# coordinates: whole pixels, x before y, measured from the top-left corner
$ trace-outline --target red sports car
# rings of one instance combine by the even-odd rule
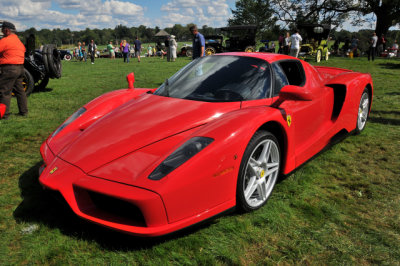
[[[184,228],[236,207],[246,211],[258,209],[266,203],[280,174],[288,174],[320,151],[340,135],[354,131],[358,133],[364,129],[371,108],[373,85],[370,75],[337,68],[313,66],[301,60],[283,55],[263,53],[227,53],[196,59],[168,79],[158,89],[124,89],[110,92],[95,99],[78,110],[50,135],[40,149],[45,164],[41,167],[40,182],[45,188],[59,192],[78,216],[107,227],[140,236],[158,236]]]

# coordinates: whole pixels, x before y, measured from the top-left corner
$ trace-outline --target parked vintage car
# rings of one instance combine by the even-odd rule
[[[262,207],[270,196],[280,174],[288,174],[343,135],[350,132],[360,133],[365,127],[370,110],[373,94],[373,83],[370,75],[332,67],[315,67],[302,60],[284,55],[265,53],[241,53],[220,54],[196,59],[168,79],[158,88],[117,90],[102,95],[80,108],[52,133],[42,145],[40,150],[45,164],[40,168],[40,182],[44,188],[58,192],[78,216],[98,224],[124,232],[141,236],[157,236],[173,232],[200,222],[236,207],[245,211],[251,211]],[[133,72],[127,78],[133,88]]]
[[[216,53],[229,52],[241,51],[250,52],[256,52],[256,33],[257,27],[254,25],[233,25],[235,26],[223,27],[218,30],[223,34],[217,35],[213,35],[205,36],[205,55],[212,55]],[[224,40],[224,35],[226,39]]]
[[[60,49],[58,50],[60,54],[60,58],[63,60],[69,61],[73,58],[73,54],[70,50],[66,49]]]
[[[302,32],[303,41],[300,48],[299,57],[303,59],[313,58],[316,62],[320,62],[323,57],[327,61],[329,58],[330,53],[328,47],[329,36],[331,28],[331,25],[321,24],[301,24],[297,26]]]

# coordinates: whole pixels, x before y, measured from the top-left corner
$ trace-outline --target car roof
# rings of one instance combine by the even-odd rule
[[[282,60],[286,60],[290,59],[293,60],[297,60],[301,61],[299,59],[291,56],[280,54],[271,53],[257,52],[231,52],[227,53],[224,53],[216,54],[216,56],[225,55],[235,56],[239,56],[252,57],[262,59],[268,62],[268,63],[272,63],[276,61]]]

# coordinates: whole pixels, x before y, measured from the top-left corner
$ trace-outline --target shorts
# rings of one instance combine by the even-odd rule
[[[135,57],[140,57],[140,51],[135,51]]]

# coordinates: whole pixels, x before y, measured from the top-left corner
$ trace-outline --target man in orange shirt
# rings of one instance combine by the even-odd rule
[[[17,98],[19,111],[19,115],[24,116],[28,115],[27,98],[22,84],[24,75],[24,61],[25,47],[19,39],[17,35],[15,34],[16,30],[15,26],[11,22],[4,21],[1,29],[4,36],[0,41],[0,102],[6,106],[6,110],[3,119],[8,119],[10,112],[9,113],[11,99],[11,95],[14,88],[14,93]]]

